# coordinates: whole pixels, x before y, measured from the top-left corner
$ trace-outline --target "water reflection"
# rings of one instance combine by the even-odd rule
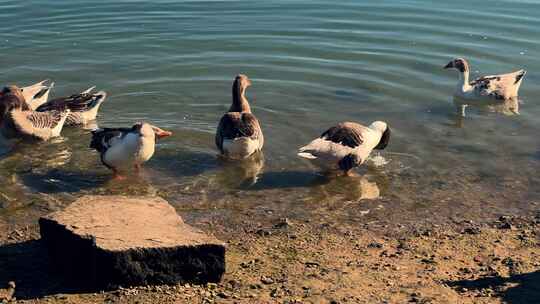
[[[72,157],[72,148],[68,143],[66,139],[62,137],[58,137],[48,142],[30,141],[10,141],[1,146],[0,150],[10,151],[0,160],[0,164],[4,169],[21,170],[38,170],[42,168],[54,168],[63,166],[69,163]]]
[[[219,184],[229,188],[248,188],[255,185],[259,180],[260,176],[263,172],[264,164],[264,154],[260,152],[246,159],[239,161],[231,161],[223,158],[219,158],[218,161],[222,168],[217,173],[216,179]]]
[[[466,117],[466,109],[469,107],[477,109],[481,112],[487,112],[498,113],[509,116],[519,115],[519,99],[516,97],[510,99],[502,100],[467,100],[460,97],[454,96],[453,101],[456,108],[457,116],[460,117]]]
[[[380,197],[381,191],[376,180],[376,176],[369,174],[364,175],[350,176],[342,176],[335,178],[327,179],[327,183],[325,183],[313,188],[312,196],[318,200],[325,201],[331,201],[335,199],[351,201],[372,200]]]

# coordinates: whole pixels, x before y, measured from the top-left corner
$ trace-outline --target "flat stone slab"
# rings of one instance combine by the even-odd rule
[[[86,196],[77,200],[64,210],[47,215],[39,220],[41,237],[48,248],[52,259],[60,270],[79,283],[100,288],[154,284],[172,284],[180,282],[219,282],[225,270],[225,244],[216,238],[186,224],[171,205],[162,198],[149,197],[99,196]]]

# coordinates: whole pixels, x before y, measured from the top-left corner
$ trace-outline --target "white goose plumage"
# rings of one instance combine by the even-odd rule
[[[299,149],[298,155],[311,161],[326,172],[342,171],[348,176],[352,169],[364,163],[373,149],[385,149],[388,144],[390,136],[390,129],[385,122],[377,121],[367,127],[353,122],[343,122],[327,130],[320,136],[307,145]]]
[[[119,174],[133,165],[137,171],[141,165],[149,160],[154,155],[156,139],[166,137],[172,135],[170,131],[166,131],[147,123],[138,123],[129,128],[105,128],[92,131],[92,140],[90,146],[100,153],[102,163],[114,172],[114,178],[119,179],[124,178]]]
[[[505,74],[484,76],[471,81],[469,79],[470,68],[468,62],[462,58],[457,58],[450,62],[444,67],[446,69],[453,68],[459,71],[459,80],[456,88],[455,95],[458,97],[469,100],[483,100],[487,102],[501,102],[513,98],[517,98],[519,89],[526,72],[525,70],[521,70]]]

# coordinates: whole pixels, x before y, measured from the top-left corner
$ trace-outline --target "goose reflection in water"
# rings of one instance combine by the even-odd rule
[[[478,101],[465,100],[458,97],[454,97],[453,102],[456,108],[457,115],[456,116],[456,127],[463,127],[464,119],[466,115],[466,109],[470,107],[484,113],[496,113],[501,114],[507,116],[515,116],[520,115],[520,104],[521,102],[518,97],[511,98],[494,102]]]
[[[456,108],[457,114],[458,116],[465,117],[466,115],[466,108],[470,107],[485,111],[503,114],[508,116],[519,115],[519,108],[520,102],[517,96],[509,99],[499,100],[494,101],[488,100],[489,101],[482,100],[476,101],[466,100],[462,98],[458,97],[454,97],[453,101]]]
[[[30,170],[56,168],[61,167],[69,163],[73,155],[71,147],[67,144],[67,140],[62,137],[57,137],[46,143],[40,142],[9,142],[5,148],[9,151],[2,160],[2,163],[9,167],[19,168],[24,171],[26,166]]]
[[[375,177],[369,174],[357,175],[353,176],[328,179],[328,182],[315,187],[313,195],[317,200],[332,200],[336,198],[339,200],[345,199],[349,201],[374,200],[380,197],[380,190],[379,186],[375,180]]]
[[[222,165],[222,170],[219,170],[216,177],[219,184],[232,188],[243,188],[250,187],[256,184],[259,180],[260,175],[263,173],[264,163],[264,155],[262,151],[260,151],[246,159],[231,161],[225,158],[220,157],[219,161]]]

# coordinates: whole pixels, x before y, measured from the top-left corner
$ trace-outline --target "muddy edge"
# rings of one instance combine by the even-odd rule
[[[105,292],[87,292],[71,289],[48,266],[47,255],[40,243],[37,223],[26,225],[1,223],[0,249],[0,285],[14,280],[17,284],[15,296],[19,303],[172,303],[444,303],[540,303],[540,213],[516,217],[506,216],[480,223],[457,219],[441,224],[431,222],[402,224],[380,223],[364,223],[325,221],[323,217],[289,219],[277,213],[262,215],[255,211],[244,211],[240,216],[189,223],[227,241],[226,273],[221,283],[204,285],[148,286],[133,288],[118,288]]]

